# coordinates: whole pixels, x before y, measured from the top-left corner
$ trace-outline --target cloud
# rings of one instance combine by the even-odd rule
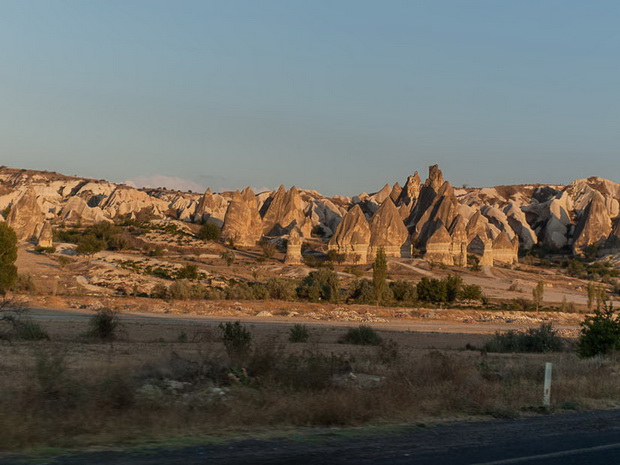
[[[186,179],[178,177],[157,174],[155,175],[134,177],[124,181],[124,184],[134,187],[139,188],[145,187],[150,188],[164,187],[168,189],[174,190],[200,192],[204,191],[204,186],[190,179]]]

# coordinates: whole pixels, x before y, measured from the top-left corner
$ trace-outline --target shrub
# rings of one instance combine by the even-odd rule
[[[482,301],[483,295],[481,287],[477,285],[470,285],[464,284],[461,288],[459,298],[463,300],[473,300]]]
[[[98,339],[104,341],[110,341],[116,339],[118,330],[120,329],[121,323],[119,318],[118,311],[107,308],[101,308],[89,319],[89,328],[86,334],[89,338]]]
[[[294,343],[302,343],[306,342],[309,338],[309,332],[306,325],[302,324],[295,324],[290,330],[289,338],[289,342]]]
[[[361,325],[357,328],[350,328],[345,335],[340,338],[339,341],[341,343],[357,345],[381,345],[382,339],[378,333],[370,326]]]
[[[264,257],[268,259],[273,257],[276,253],[277,249],[274,243],[266,240],[262,241],[261,241],[259,245],[263,253]]]
[[[94,236],[95,235],[85,235],[80,238],[77,244],[76,251],[78,254],[85,255],[91,255],[95,253],[99,252],[105,249],[107,245],[106,242]]]
[[[359,279],[361,280],[356,280],[351,283],[348,297],[357,303],[362,304],[371,304],[376,302],[375,288],[370,280],[366,279]]]
[[[416,287],[410,282],[402,280],[398,280],[390,283],[390,288],[392,292],[393,297],[396,301],[404,303],[415,303],[417,300],[417,291]]]
[[[163,298],[168,298],[174,300],[195,300],[205,298],[205,288],[199,285],[192,285],[183,279],[179,281],[175,281],[163,294]],[[161,288],[156,291],[161,292]]]
[[[616,350],[620,350],[620,316],[614,316],[613,307],[610,303],[601,309],[596,310],[594,316],[588,316],[581,324],[581,332],[577,347],[578,354],[582,357],[592,357],[598,355],[604,355]]]
[[[233,323],[227,322],[219,325],[222,334],[221,337],[227,353],[233,364],[243,363],[247,358],[250,353],[252,340],[252,333],[243,325],[238,321]]]
[[[295,285],[293,281],[285,279],[274,278],[270,278],[266,284],[266,289],[271,299],[280,300],[291,300],[295,298]]]
[[[52,246],[53,247],[48,247],[36,246],[35,248],[35,252],[43,254],[52,254],[56,252],[56,248]]]
[[[339,280],[337,275],[334,271],[323,268],[312,272],[305,278],[297,289],[297,293],[299,297],[313,301],[321,301],[321,300],[333,302],[338,301],[339,287]]]
[[[423,277],[417,285],[417,295],[419,300],[426,302],[435,302],[433,303],[445,302],[447,298],[447,290],[444,282],[438,279]]]
[[[200,277],[199,276],[197,265],[189,264],[183,267],[177,271],[177,279],[181,279],[196,280]]]
[[[206,223],[202,226],[197,234],[197,238],[206,242],[210,241],[217,242],[220,238],[221,232],[220,228],[216,225],[212,223]]]
[[[373,266],[373,284],[375,292],[375,297],[378,304],[388,299],[387,291],[389,290],[387,282],[387,272],[388,268],[386,255],[383,247],[379,247]]]
[[[463,283],[462,278],[457,275],[449,275],[441,280],[445,283],[446,293],[446,302],[454,302],[459,297]]]
[[[45,330],[37,323],[25,317],[26,310],[21,304],[17,303],[10,299],[4,299],[0,300],[0,339],[10,340],[12,339],[31,340],[48,340],[49,336]]]
[[[36,292],[36,286],[31,275],[28,273],[18,274],[17,279],[12,289],[17,292],[26,292],[31,293]]]
[[[17,279],[17,269],[14,263],[17,258],[17,238],[15,233],[12,228],[5,223],[0,223],[0,295],[4,295],[6,290],[10,289]]]
[[[490,352],[520,352],[535,353],[556,352],[564,349],[564,342],[550,323],[544,323],[538,328],[530,328],[524,331],[508,331],[503,333],[497,332],[491,340],[487,341],[484,345],[484,349]]]
[[[22,319],[15,323],[15,337],[16,339],[32,341],[49,340],[50,338],[47,332],[36,322],[29,319]]]

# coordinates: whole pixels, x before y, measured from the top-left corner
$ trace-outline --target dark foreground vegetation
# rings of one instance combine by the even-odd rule
[[[454,418],[482,415],[511,418],[525,411],[540,411],[544,361],[554,361],[553,409],[603,408],[620,402],[620,386],[614,375],[620,368],[617,357],[583,359],[570,352],[544,355],[492,355],[485,352],[404,349],[371,327],[362,326],[344,331],[337,345],[319,345],[311,330],[303,325],[284,331],[280,338],[257,339],[251,330],[239,322],[222,324],[218,327],[196,327],[192,334],[181,333],[174,342],[135,343],[125,339],[113,313],[102,311],[91,320],[88,333],[77,333],[74,340],[26,342],[14,339],[1,345],[0,370],[0,450],[18,450],[46,446],[62,447],[218,434],[229,431],[300,427],[339,426],[424,421],[433,417]],[[531,333],[536,340],[556,338],[552,327],[545,327]],[[544,350],[566,350],[566,346],[547,345]]]

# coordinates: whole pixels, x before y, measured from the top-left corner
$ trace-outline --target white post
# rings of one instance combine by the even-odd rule
[[[550,407],[550,393],[551,389],[552,369],[552,363],[548,361],[545,365],[544,391],[543,396],[543,404],[544,408],[549,409]]]

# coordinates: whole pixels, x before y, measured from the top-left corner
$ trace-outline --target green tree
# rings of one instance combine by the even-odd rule
[[[582,357],[592,357],[598,355],[604,355],[614,350],[620,350],[620,316],[615,316],[612,304],[608,304],[601,309],[596,310],[594,316],[588,316],[581,324],[581,332],[577,348],[578,354]]]
[[[544,283],[541,279],[537,284],[535,288],[533,289],[532,293],[534,302],[536,306],[536,311],[539,311],[541,303],[542,303],[544,294]]]
[[[105,249],[107,245],[105,241],[91,234],[89,234],[81,237],[78,242],[76,249],[77,253],[84,255],[91,255]]]
[[[335,272],[326,268],[322,268],[312,272],[305,278],[297,289],[297,293],[300,298],[307,299],[311,301],[324,301],[337,302],[339,294],[339,278]]]
[[[17,269],[14,263],[17,258],[17,238],[14,230],[5,223],[0,223],[0,295],[4,295],[9,288],[13,286],[17,278]]]
[[[375,292],[375,297],[378,304],[386,300],[388,288],[387,279],[387,258],[383,247],[379,247],[373,266],[373,284]]]
[[[221,232],[220,228],[216,225],[212,223],[206,223],[202,225],[197,235],[198,238],[206,242],[209,241],[215,242],[219,240]]]

